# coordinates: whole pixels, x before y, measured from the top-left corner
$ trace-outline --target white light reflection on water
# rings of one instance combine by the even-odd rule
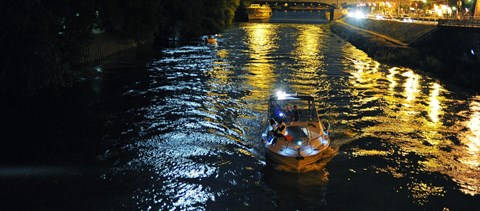
[[[197,207],[198,203],[204,205],[210,200],[215,202],[215,194],[210,192],[208,188],[206,188],[201,185],[176,183],[176,187],[171,187],[175,192],[175,197],[179,199],[173,203],[173,207],[174,206],[176,210],[177,208],[182,209],[196,210],[204,208],[202,206]]]
[[[150,90],[139,94],[161,95],[153,98],[152,105],[138,110],[144,117],[145,121],[137,123],[139,129],[138,133],[144,138],[126,148],[130,151],[137,151],[138,157],[128,164],[133,168],[144,166],[150,166],[153,174],[150,178],[150,182],[160,187],[146,188],[138,191],[132,198],[138,201],[137,207],[141,209],[146,208],[173,209],[190,209],[201,210],[205,208],[207,202],[216,200],[216,197],[223,195],[222,188],[231,188],[230,179],[242,176],[241,172],[232,177],[229,172],[221,172],[218,168],[236,162],[225,163],[223,157],[228,156],[250,157],[252,162],[257,162],[244,140],[245,133],[242,125],[235,121],[238,116],[249,111],[245,109],[240,111],[234,108],[243,104],[239,99],[231,96],[242,95],[247,92],[232,79],[236,71],[243,71],[234,67],[225,60],[228,56],[229,52],[225,50],[218,50],[203,46],[187,46],[178,48],[164,50],[166,57],[156,61],[151,65],[152,79]],[[218,180],[218,184],[210,182],[212,180]],[[237,169],[247,164],[237,165]]]

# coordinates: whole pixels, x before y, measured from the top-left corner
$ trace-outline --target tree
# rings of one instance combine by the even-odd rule
[[[57,89],[71,84],[76,74],[70,67],[74,62],[75,57],[90,38],[93,27],[100,27],[110,33],[120,34],[127,38],[138,41],[159,40],[167,40],[175,35],[186,39],[204,34],[218,33],[233,23],[235,12],[240,4],[240,0],[138,0],[134,1],[128,0],[48,0],[1,0],[0,5],[0,27],[3,31],[0,35],[0,52],[2,56],[0,60],[0,95],[30,95],[41,89]]]

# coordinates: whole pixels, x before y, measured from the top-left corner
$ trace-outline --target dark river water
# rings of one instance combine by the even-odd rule
[[[480,210],[480,97],[433,79],[416,70],[382,64],[330,32],[326,24],[241,23],[219,35],[218,46],[192,44],[164,49],[159,55],[151,59],[137,52],[128,52],[107,61],[75,88],[58,97],[47,97],[1,105],[2,119],[0,167],[0,209],[96,210]],[[327,156],[304,172],[296,173],[266,165],[260,134],[267,107],[267,96],[278,90],[315,95],[321,118],[331,124],[331,146]]]

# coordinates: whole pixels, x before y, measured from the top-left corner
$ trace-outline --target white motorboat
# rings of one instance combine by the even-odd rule
[[[289,94],[279,91],[276,95],[272,95],[269,99],[269,104],[268,115],[269,121],[265,121],[265,129],[261,136],[264,142],[265,152],[267,163],[272,162],[276,164],[286,165],[294,168],[298,170],[301,168],[318,161],[322,158],[323,153],[328,147],[330,143],[328,129],[320,121],[317,110],[315,106],[314,97],[309,95]],[[286,126],[286,131],[280,134],[274,130],[283,125]],[[271,124],[272,119],[276,122]]]

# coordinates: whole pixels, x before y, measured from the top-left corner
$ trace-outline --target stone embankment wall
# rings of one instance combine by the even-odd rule
[[[400,41],[375,32],[367,30],[368,26],[367,22],[350,24],[344,19],[332,23],[330,26],[331,31],[350,42],[358,48],[363,50],[380,61],[390,63],[399,64],[399,61],[410,63],[409,58],[419,54],[417,50]],[[358,28],[354,25],[360,26]]]
[[[425,23],[405,23],[398,21],[388,21],[384,20],[380,21],[367,19],[344,18],[333,23],[330,26],[330,30],[350,42],[358,48],[363,50],[379,61],[396,65],[415,68],[431,74],[460,86],[480,91],[480,71],[477,70],[480,65],[480,29],[463,28],[459,27],[443,27]]]
[[[416,24],[402,22],[394,20],[379,20],[363,19],[347,18],[343,20],[349,24],[360,28],[378,33],[389,37],[397,40],[403,43],[408,44],[412,44],[437,30],[437,26],[433,24],[425,22],[426,23],[414,23]]]

